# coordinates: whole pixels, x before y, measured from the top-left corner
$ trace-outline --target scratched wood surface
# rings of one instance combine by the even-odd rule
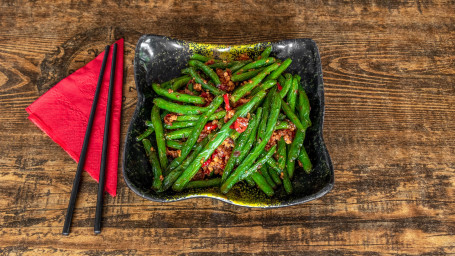
[[[426,0],[404,1],[359,0],[355,1],[227,1],[141,1],[137,0],[69,1],[41,1],[1,0],[0,11],[0,255],[74,254],[95,255],[109,254],[120,255],[212,255],[216,254],[293,255],[334,255],[338,254],[357,255],[393,254],[414,255],[442,255],[455,253],[455,109],[455,2]],[[335,169],[335,188],[323,198],[302,205],[272,210],[239,208],[212,199],[198,199],[166,204],[146,201],[129,190],[119,174],[118,197],[107,199],[104,210],[104,228],[101,235],[92,235],[97,184],[84,172],[70,237],[60,235],[76,164],[65,152],[28,120],[24,109],[58,81],[91,59],[108,43],[121,36],[126,40],[122,135],[122,142],[136,102],[136,94],[132,72],[132,57],[137,39],[143,33],[153,33],[202,42],[223,43],[243,43],[305,37],[314,39],[319,47],[322,60],[326,94],[326,109],[324,135]]]

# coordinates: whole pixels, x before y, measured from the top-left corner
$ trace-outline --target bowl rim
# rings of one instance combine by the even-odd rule
[[[248,44],[235,44],[229,45],[198,42],[183,40],[165,36],[153,34],[144,34],[139,39],[135,47],[134,68],[134,78],[138,96],[135,110],[128,124],[128,127],[123,146],[124,146],[122,154],[122,172],[124,180],[129,189],[141,197],[156,202],[167,203],[180,201],[195,198],[212,198],[237,206],[252,208],[278,208],[296,205],[319,199],[333,189],[335,180],[334,170],[330,155],[326,146],[323,136],[323,131],[325,112],[325,103],[324,90],[321,90],[321,111],[320,138],[326,153],[327,166],[330,172],[330,179],[324,187],[315,193],[299,198],[292,199],[283,203],[276,204],[250,204],[229,200],[228,198],[219,196],[215,194],[191,194],[184,196],[171,199],[160,199],[149,196],[145,194],[136,187],[126,174],[126,158],[127,150],[126,146],[128,142],[128,135],[132,132],[134,121],[144,102],[145,98],[138,80],[138,67],[137,63],[138,59],[138,53],[142,43],[147,39],[152,38],[163,40],[177,41],[187,43],[209,45],[217,47],[225,47],[263,44],[267,42],[259,42]],[[322,73],[322,66],[318,47],[313,39],[309,38],[293,38],[274,41],[269,42],[271,43],[277,43],[290,40],[298,40],[308,42],[314,47],[315,59],[317,68],[316,73],[320,74],[317,79],[319,84],[324,88]]]

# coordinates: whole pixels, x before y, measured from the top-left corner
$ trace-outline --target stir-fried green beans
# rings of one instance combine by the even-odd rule
[[[216,73],[209,67],[203,63],[199,61],[195,60],[190,60],[189,63],[189,65],[198,69],[202,71],[208,76],[211,78],[211,79],[215,84],[217,86],[221,84],[220,79]]]
[[[209,91],[215,95],[218,96],[218,95],[222,95],[224,92],[221,90],[211,85],[199,75],[193,67],[189,67],[191,68],[186,69],[185,73],[187,73],[191,75],[195,81],[197,83],[201,85],[202,87],[203,88]]]
[[[151,146],[151,142],[147,139],[143,139],[142,142],[145,150],[150,162],[151,168],[152,166],[153,179],[152,188],[155,190],[159,190],[161,186],[162,182],[162,171],[160,165],[155,149]]]
[[[268,66],[264,69],[257,75],[249,81],[249,82],[235,90],[231,96],[230,99],[232,102],[236,102],[246,94],[249,92],[265,78],[265,76],[279,67],[279,63],[275,63],[269,66]]]
[[[190,95],[182,93],[175,92],[171,89],[167,89],[161,88],[158,84],[154,83],[152,85],[153,90],[159,95],[168,98],[172,100],[189,103],[198,104],[203,104],[205,103],[205,99],[201,97],[197,96]]]
[[[191,56],[187,67],[181,70],[182,75],[160,84],[151,82],[150,86],[157,96],[153,100],[153,106],[150,120],[145,121],[146,129],[135,134],[137,142],[142,144],[151,166],[150,177],[150,187],[158,193],[163,193],[171,188],[177,192],[186,189],[199,189],[214,187],[222,193],[228,193],[238,182],[257,188],[271,198],[279,188],[290,194],[293,190],[291,180],[293,176],[300,175],[299,167],[309,174],[312,169],[312,163],[304,145],[307,128],[311,126],[309,99],[300,83],[301,76],[285,72],[293,61],[289,58],[283,61],[273,57],[272,46],[268,46],[254,61],[243,55],[237,60],[218,60],[195,53]],[[156,140],[147,139],[155,133]]]
[[[183,114],[200,114],[207,111],[207,108],[198,106],[185,105],[181,105],[176,103],[170,102],[160,98],[155,98],[153,102],[158,108],[167,110],[173,112]]]
[[[257,102],[259,102],[266,95],[266,91],[261,91],[253,98],[247,103],[241,106],[231,119],[226,123],[223,126],[220,130],[215,136],[213,140],[208,143],[204,149],[196,158],[173,185],[173,189],[177,191],[181,191],[185,186],[194,176],[198,171],[202,164],[206,162],[207,160],[221,143],[230,135],[231,131],[235,131],[230,128],[230,127],[238,117],[245,116]]]
[[[190,152],[193,146],[196,142],[205,125],[211,115],[213,115],[216,110],[222,104],[223,100],[222,96],[217,96],[208,107],[208,111],[195,123],[195,126],[188,138],[181,152],[181,155],[177,158],[170,164],[169,169],[172,169],[178,166],[186,157]]]

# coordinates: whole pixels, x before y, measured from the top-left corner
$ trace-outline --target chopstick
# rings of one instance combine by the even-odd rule
[[[102,215],[103,199],[105,179],[105,173],[107,153],[108,149],[109,135],[111,108],[112,97],[114,84],[116,60],[117,44],[114,44],[113,51],[111,69],[109,87],[109,91],[107,104],[106,109],[105,125],[103,142],[101,162],[100,169],[99,182],[96,208],[94,230],[95,234],[101,233],[101,219]]]
[[[110,47],[109,45],[105,47],[105,54],[103,58],[102,64],[98,81],[94,97],[88,122],[84,138],[83,144],[79,161],[77,167],[76,174],[74,179],[71,193],[66,215],[63,229],[62,234],[65,235],[69,235],[69,231],[71,223],[75,205],[76,200],[79,188],[79,185],[82,173],[86,158],[86,154],[88,146],[93,123],[96,111],[97,104],[102,83],[106,64],[109,54]]]

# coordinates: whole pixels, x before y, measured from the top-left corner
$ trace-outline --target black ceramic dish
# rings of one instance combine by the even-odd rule
[[[137,194],[152,201],[168,202],[197,197],[209,197],[214,198],[237,205],[253,207],[279,207],[293,205],[306,202],[321,197],[332,189],[334,182],[334,175],[332,163],[322,137],[324,110],[324,92],[320,59],[316,44],[310,39],[300,39],[284,40],[279,42],[229,46],[193,43],[155,35],[144,35],[139,40],[136,48],[134,64],[135,77],[138,95],[138,102],[126,136],[123,159],[123,176],[128,186]],[[300,75],[311,104],[311,111],[310,116],[313,125],[308,129],[304,145],[313,164],[313,171],[308,175],[297,165],[296,172],[292,181],[294,191],[291,195],[287,195],[283,188],[279,188],[273,197],[267,197],[261,190],[238,183],[226,196],[220,192],[217,188],[183,190],[182,192],[176,192],[169,190],[163,193],[157,193],[151,189],[151,168],[141,144],[135,141],[135,137],[146,129],[145,121],[150,119],[150,113],[153,105],[152,101],[155,95],[151,87],[151,81],[161,83],[178,76],[194,52],[215,57],[226,58],[231,58],[245,52],[252,56],[257,55],[270,44],[274,47],[271,55],[283,60],[289,57],[293,60],[287,72]],[[149,138],[155,143],[154,135]]]

